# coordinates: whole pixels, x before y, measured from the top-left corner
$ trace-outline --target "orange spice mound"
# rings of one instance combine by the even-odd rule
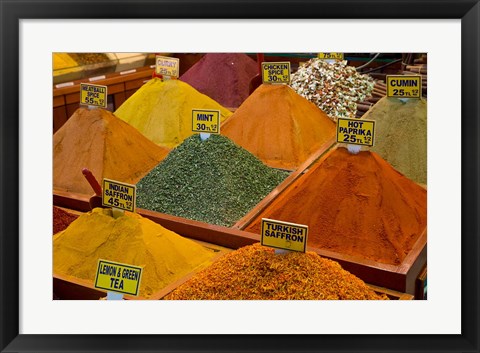
[[[93,191],[81,172],[84,167],[90,169],[99,182],[104,178],[108,178],[122,182],[135,184],[142,178],[168,154],[169,149],[158,146],[150,141],[134,128],[115,116],[111,112],[101,109],[89,110],[85,108],[79,108],[53,136],[53,182],[54,188],[71,192],[92,195]]]
[[[337,148],[323,156],[309,171],[294,182],[267,207],[245,230],[260,234],[261,218],[267,218],[309,225],[308,246],[350,255],[356,255],[382,263],[397,265],[402,262],[426,227],[427,221],[427,191],[401,174],[375,153],[366,151],[356,155],[350,154],[345,148]]]
[[[252,153],[268,165],[275,168],[294,170],[306,160],[309,156],[323,145],[333,139],[335,135],[335,123],[330,120],[327,115],[312,103],[299,95],[292,89],[286,85],[261,85],[250,96],[221,127],[221,133]]]
[[[224,256],[216,262],[199,273],[164,298],[168,300],[389,300],[385,294],[378,295],[360,279],[342,268],[338,262],[323,258],[313,252],[302,253],[292,252],[285,254],[275,254],[273,249],[262,246],[258,243],[238,249]]]

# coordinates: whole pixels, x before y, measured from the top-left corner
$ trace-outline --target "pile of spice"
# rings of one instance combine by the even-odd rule
[[[57,70],[64,69],[72,68],[76,66],[78,66],[78,64],[69,54],[65,53],[53,53],[53,70]]]
[[[55,274],[71,276],[93,282],[95,278],[98,260],[103,259],[143,267],[139,295],[148,298],[166,286],[193,271],[208,266],[214,256],[214,252],[192,241],[182,237],[145,218],[133,213],[126,212],[124,216],[113,218],[110,209],[96,208],[90,212],[82,215],[65,230],[55,235],[53,239],[53,262]]]
[[[115,111],[115,115],[128,123],[137,129],[149,139],[157,144],[172,148],[176,146],[186,138],[192,135],[192,109],[209,109],[220,110],[222,122],[233,113],[228,110],[207,96],[202,94],[186,83],[179,80],[169,80],[163,81],[155,77],[146,83],[138,90]]]
[[[335,124],[328,118],[326,114],[286,85],[260,85],[222,127],[220,132],[256,156],[269,166],[283,169],[294,170],[314,152],[327,143],[332,143],[335,135]]]
[[[249,94],[249,87],[250,81],[257,73],[257,66],[256,62],[245,54],[241,53],[210,53],[203,56],[199,61],[180,77],[181,80],[189,84],[200,92],[208,96],[226,107],[239,107]]]
[[[71,213],[67,212],[60,208],[53,206],[53,234],[57,234],[57,233],[66,229],[70,224],[71,223],[78,218],[78,216]]]
[[[423,184],[427,184],[427,101],[423,99],[410,99],[405,102],[395,98],[390,98],[384,97],[375,104],[362,118],[375,121],[375,145],[370,149],[376,152],[396,169],[409,178],[419,183]]]
[[[374,81],[370,76],[358,73],[355,67],[351,66],[347,66],[347,61],[338,61],[334,63],[329,63],[324,60],[313,58],[300,67],[292,76],[291,83],[291,87],[299,94],[315,104],[331,118],[336,121],[339,118],[354,118],[357,110],[357,103],[362,101],[372,93],[375,84]]]
[[[157,166],[137,184],[137,203],[138,207],[217,225],[231,226],[259,202],[274,188],[287,177],[287,172],[276,170],[265,165],[253,155],[235,144],[226,137],[219,135],[213,135],[203,142],[198,135],[192,135],[176,148]]]
[[[79,65],[89,65],[101,63],[110,61],[109,57],[106,54],[102,53],[71,53],[69,54],[72,58],[72,59],[79,63]]]
[[[146,138],[134,128],[116,117],[111,112],[101,109],[93,109],[79,108],[53,136],[53,183],[55,188],[67,191],[91,195],[93,191],[81,172],[83,168],[88,168],[99,181],[103,178],[109,178],[117,181],[134,184],[144,176],[168,154],[169,150],[154,144]]]
[[[196,275],[164,298],[170,300],[380,300],[389,299],[384,295],[378,295],[361,280],[343,269],[337,262],[323,258],[313,252],[302,253],[294,252],[276,255],[273,249],[264,247],[257,243],[230,253]]]
[[[261,219],[266,218],[309,225],[308,246],[332,251],[343,254],[355,255],[383,263],[397,265],[401,263],[425,229],[427,222],[427,194],[426,190],[401,174],[375,153],[363,151],[355,155],[350,153],[344,148],[337,148],[326,154],[303,175],[294,182],[271,203],[245,230],[260,234]]]

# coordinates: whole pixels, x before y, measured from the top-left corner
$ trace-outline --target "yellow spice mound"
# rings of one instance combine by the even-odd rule
[[[134,128],[115,116],[111,112],[101,109],[88,110],[80,107],[54,135],[53,140],[53,183],[55,188],[67,191],[90,195],[94,192],[82,174],[82,168],[90,169],[99,182],[104,178],[108,178],[122,182],[135,184],[155,167],[169,153],[168,149],[155,145]]]
[[[299,95],[292,89],[285,85],[261,85],[245,101],[232,116],[222,127],[221,133],[256,156],[271,167],[292,170],[298,167],[314,152],[327,143],[333,144],[335,133],[335,124],[329,119],[327,115],[312,103]]]
[[[178,145],[186,138],[192,135],[192,109],[209,109],[220,110],[222,122],[233,113],[228,110],[207,96],[202,94],[186,83],[179,80],[172,80],[162,81],[156,77],[145,84],[137,91],[115,111],[115,115],[136,128],[148,138],[152,141],[160,145],[172,148]]]
[[[194,242],[178,235],[149,220],[134,213],[128,213],[116,219],[111,216],[111,210],[97,208],[92,211],[81,216],[76,220],[65,230],[55,235],[53,239],[53,253],[54,273],[64,275],[72,276],[94,282],[98,261],[101,259],[139,266],[143,266],[143,271],[139,295],[146,298],[194,270],[209,265],[214,255],[213,251],[205,248]]]
[[[54,70],[65,69],[74,67],[78,66],[78,64],[69,54],[65,53],[53,53],[53,68]]]
[[[200,299],[223,300],[327,300],[376,300],[389,299],[384,295],[378,295],[361,280],[341,267],[337,262],[323,258],[313,252],[302,253],[292,252],[285,254],[275,254],[273,249],[264,247],[258,243],[253,245],[244,247],[226,255],[209,267],[193,277],[164,298],[176,300]]]

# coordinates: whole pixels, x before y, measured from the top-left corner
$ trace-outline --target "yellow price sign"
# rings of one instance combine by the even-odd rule
[[[112,207],[133,212],[135,211],[136,201],[136,187],[137,186],[119,182],[105,178],[103,179],[102,196],[102,206]]]
[[[261,244],[265,246],[292,251],[305,252],[306,248],[308,232],[308,226],[292,223],[262,218],[261,237]]]
[[[197,132],[209,133],[214,134],[220,134],[220,110],[192,109],[192,131]]]
[[[290,62],[262,62],[261,66],[262,68],[262,82],[269,84],[289,84],[290,82],[291,65]]]
[[[179,77],[179,59],[177,58],[168,57],[160,56],[156,56],[156,74],[164,76],[177,77]]]
[[[126,264],[100,259],[98,262],[95,280],[95,288],[103,289],[109,291],[138,296],[143,268]]]
[[[80,104],[87,105],[96,106],[106,108],[107,106],[107,86],[98,85],[81,83],[80,86]]]
[[[420,75],[386,75],[387,93],[387,97],[406,98],[421,98],[422,83]]]
[[[337,123],[337,142],[344,143],[360,145],[373,146],[374,144],[374,136],[375,122],[367,120],[351,119],[338,118]]]
[[[340,60],[344,60],[344,54],[342,53],[318,53],[317,57],[320,59],[331,59]]]

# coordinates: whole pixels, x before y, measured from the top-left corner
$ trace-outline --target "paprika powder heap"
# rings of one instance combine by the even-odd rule
[[[79,108],[53,136],[53,182],[54,188],[66,191],[90,195],[94,192],[82,173],[82,168],[88,168],[100,182],[103,178],[109,178],[117,181],[134,184],[146,174],[168,154],[169,149],[155,145],[134,128],[116,117],[109,111],[102,109],[93,109]]]
[[[323,146],[334,143],[335,125],[319,108],[299,95],[287,85],[272,85],[262,84],[250,96],[235,112],[229,120],[224,123],[221,129],[222,134],[230,138],[236,143],[255,155],[266,164],[275,168],[293,170],[297,168],[314,152]]]
[[[196,90],[188,84],[179,80],[169,80],[163,81],[158,78],[154,78],[143,85],[115,111],[115,115],[137,129],[145,136],[156,144],[170,148],[174,147],[193,134],[192,127],[192,109],[203,109],[220,110],[220,121],[222,122],[229,117],[232,113],[212,99]]]
[[[362,151],[355,155],[350,153],[344,148],[336,148],[326,154],[305,173],[287,188],[262,212],[244,230],[259,234],[261,227],[261,219],[266,218],[308,225],[309,231],[307,246],[349,255],[354,255],[386,264],[399,265],[410,251],[416,241],[425,230],[427,222],[427,191],[423,188],[400,173],[374,152]]]
[[[226,107],[235,108],[239,107],[249,95],[249,85],[251,80],[257,73],[257,65],[255,61],[245,54],[241,53],[207,53],[194,65],[179,78],[189,84],[200,92],[208,96],[216,101]]]

